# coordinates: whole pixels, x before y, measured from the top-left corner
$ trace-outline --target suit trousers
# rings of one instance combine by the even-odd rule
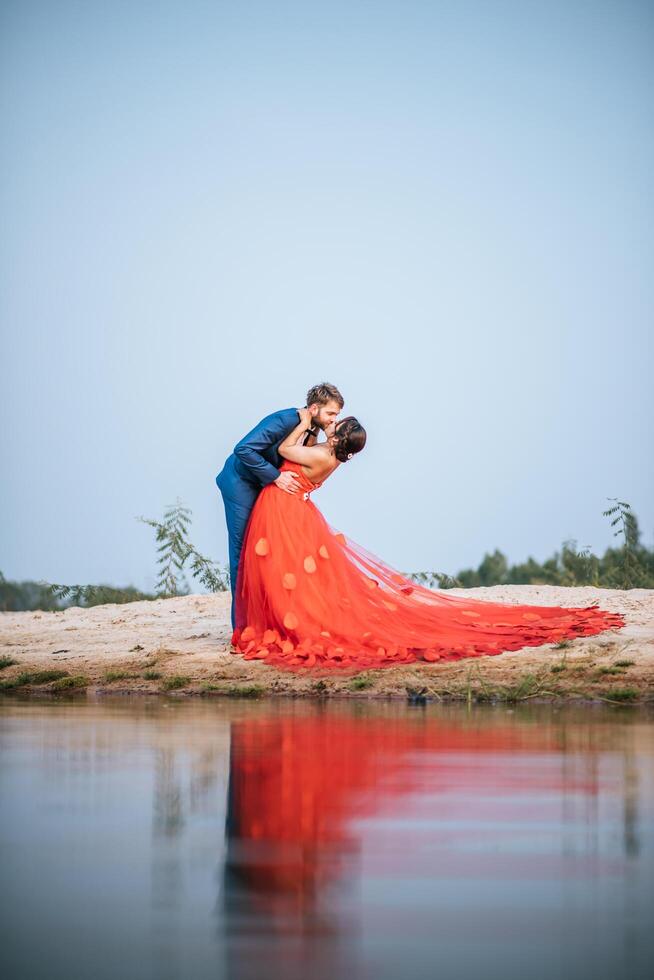
[[[232,629],[246,625],[236,622],[236,590],[239,562],[247,523],[261,488],[242,478],[237,472],[235,466],[235,460],[232,455],[227,460],[223,469],[216,478],[216,483],[222,495],[228,532],[229,559],[230,579],[232,596],[231,605],[231,619]]]

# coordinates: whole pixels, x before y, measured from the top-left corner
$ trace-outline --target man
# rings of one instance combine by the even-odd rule
[[[300,415],[295,407],[275,412],[267,416],[237,443],[215,480],[223,497],[228,533],[230,577],[232,591],[231,614],[232,628],[244,625],[235,623],[235,593],[240,555],[247,522],[258,495],[262,488],[274,482],[283,492],[296,493],[300,484],[293,473],[279,469],[283,461],[278,451],[279,445],[300,422]],[[307,406],[312,419],[312,426],[306,430],[304,445],[314,445],[320,430],[329,432],[344,406],[344,399],[336,386],[323,382],[311,388],[307,394]]]

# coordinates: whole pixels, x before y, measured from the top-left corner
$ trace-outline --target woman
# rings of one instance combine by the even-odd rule
[[[244,625],[234,630],[232,641],[236,653],[293,670],[322,667],[350,673],[417,661],[434,661],[495,654],[625,626],[623,615],[600,610],[598,605],[569,608],[499,603],[452,595],[419,586],[331,527],[309,497],[332,473],[365,447],[366,431],[354,417],[345,418],[326,429],[327,441],[310,447],[300,445],[310,420],[308,411],[302,409],[300,422],[278,449],[285,461],[281,469],[295,471],[302,486],[297,494],[284,493],[272,484],[260,492],[246,529],[237,580],[236,622]]]

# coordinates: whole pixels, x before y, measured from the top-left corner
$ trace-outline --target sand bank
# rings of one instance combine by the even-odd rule
[[[67,689],[78,697],[101,696],[108,693],[160,694],[175,675],[183,678],[170,696],[287,694],[308,696],[407,697],[407,690],[425,690],[428,698],[503,698],[516,691],[522,699],[609,699],[654,703],[654,590],[635,589],[630,591],[537,585],[510,585],[470,589],[453,589],[451,593],[502,602],[568,606],[583,606],[597,601],[602,609],[624,613],[628,624],[623,629],[576,639],[561,647],[550,644],[489,656],[370,670],[358,678],[318,675],[313,670],[299,675],[256,661],[246,661],[230,652],[229,592],[81,608],[75,606],[59,612],[0,613],[0,657],[12,657],[16,662],[0,671],[0,682],[14,681],[22,674],[50,670],[66,671],[81,686]],[[10,689],[11,693],[52,692],[52,682],[28,683]],[[110,673],[128,675],[111,680]]]

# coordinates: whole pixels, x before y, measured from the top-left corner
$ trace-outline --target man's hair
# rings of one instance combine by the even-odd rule
[[[333,400],[337,402],[342,410],[344,406],[344,399],[337,387],[329,383],[321,383],[310,388],[307,394],[306,406],[309,406],[314,403],[323,406],[329,401]]]

